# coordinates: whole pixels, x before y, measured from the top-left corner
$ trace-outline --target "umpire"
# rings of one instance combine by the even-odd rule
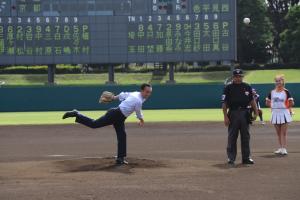
[[[233,72],[233,79],[232,83],[226,86],[223,93],[222,98],[222,105],[224,117],[224,122],[228,129],[228,142],[227,146],[228,164],[233,165],[235,161],[237,153],[237,139],[240,131],[241,139],[242,164],[254,164],[254,162],[250,156],[250,140],[249,125],[253,117],[255,120],[258,114],[258,110],[252,93],[252,89],[250,85],[243,82],[243,71],[240,69],[235,69]],[[254,112],[254,116],[252,117],[250,116],[249,105],[253,108]]]

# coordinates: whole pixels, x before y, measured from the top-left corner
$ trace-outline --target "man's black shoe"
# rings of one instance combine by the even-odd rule
[[[253,161],[250,157],[249,159],[245,160],[244,159],[242,163],[245,165],[253,165],[254,163],[254,159]]]
[[[235,165],[235,162],[232,160],[228,160],[227,164],[228,162],[228,165],[234,166],[232,165]]]
[[[66,112],[63,116],[62,119],[64,119],[72,117],[76,117],[78,115],[78,111],[77,110],[73,110],[73,111]]]
[[[122,157],[121,158],[117,158],[116,160],[116,164],[119,165],[128,165],[128,161],[124,160],[126,159]]]

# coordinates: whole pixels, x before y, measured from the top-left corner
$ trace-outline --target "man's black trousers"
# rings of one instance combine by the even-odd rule
[[[119,108],[115,108],[108,110],[106,114],[98,119],[94,120],[83,115],[79,114],[78,114],[76,118],[76,122],[84,125],[91,128],[99,128],[110,125],[113,125],[115,129],[117,135],[118,145],[118,157],[126,157],[127,153],[126,139],[125,124],[126,117],[124,116]]]
[[[228,140],[227,151],[228,159],[235,161],[237,153],[237,141],[239,133],[240,133],[241,137],[241,143],[242,159],[247,161],[250,157],[250,145],[249,120],[249,112],[246,108],[241,110],[234,110],[229,112],[230,126],[229,124],[228,131]]]

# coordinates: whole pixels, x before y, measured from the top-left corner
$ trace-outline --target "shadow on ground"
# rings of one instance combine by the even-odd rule
[[[273,155],[270,154],[266,154],[268,155],[263,155],[259,157],[266,158],[274,159],[279,158],[283,158],[287,156],[288,155],[279,155],[271,154]]]
[[[245,165],[241,163],[236,164],[234,165],[230,165],[226,163],[220,163],[222,164],[218,164],[212,165],[213,167],[221,169],[225,169],[240,168],[245,168],[249,167],[249,165]]]
[[[59,161],[56,161],[55,164],[58,168],[62,170],[62,172],[68,173],[69,172],[80,172],[101,171],[113,172],[124,173],[133,173],[133,170],[138,168],[145,169],[158,168],[167,167],[167,165],[160,161],[148,160],[149,159],[128,158],[128,160],[129,164],[120,166],[115,164],[115,159],[113,158],[81,158],[79,159],[75,159]]]

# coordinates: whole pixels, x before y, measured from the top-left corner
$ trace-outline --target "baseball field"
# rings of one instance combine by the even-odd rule
[[[300,200],[300,0],[67,0],[0,0],[0,200]],[[256,115],[260,115],[254,122],[248,108]]]
[[[257,199],[268,200],[298,200],[300,193],[299,189],[300,181],[300,137],[299,133],[300,125],[299,108],[295,110],[294,122],[289,126],[289,155],[284,157],[277,157],[273,153],[277,146],[274,128],[268,123],[264,126],[257,122],[251,127],[252,139],[252,156],[256,163],[254,166],[245,166],[240,164],[240,156],[238,157],[237,166],[233,168],[226,166],[226,129],[222,122],[222,115],[220,109],[186,110],[148,110],[144,111],[146,123],[145,127],[139,127],[132,116],[127,125],[129,166],[115,166],[113,156],[115,155],[116,137],[112,127],[106,127],[102,129],[89,129],[79,125],[74,125],[72,120],[61,120],[61,112],[0,113],[0,199],[7,200],[12,199],[33,200],[31,199],[63,200],[126,199],[154,200],[177,199],[194,199],[217,200],[221,199],[240,200]],[[102,115],[103,111],[86,111],[82,113],[95,117]],[[270,110],[264,109],[265,121],[269,120]]]

